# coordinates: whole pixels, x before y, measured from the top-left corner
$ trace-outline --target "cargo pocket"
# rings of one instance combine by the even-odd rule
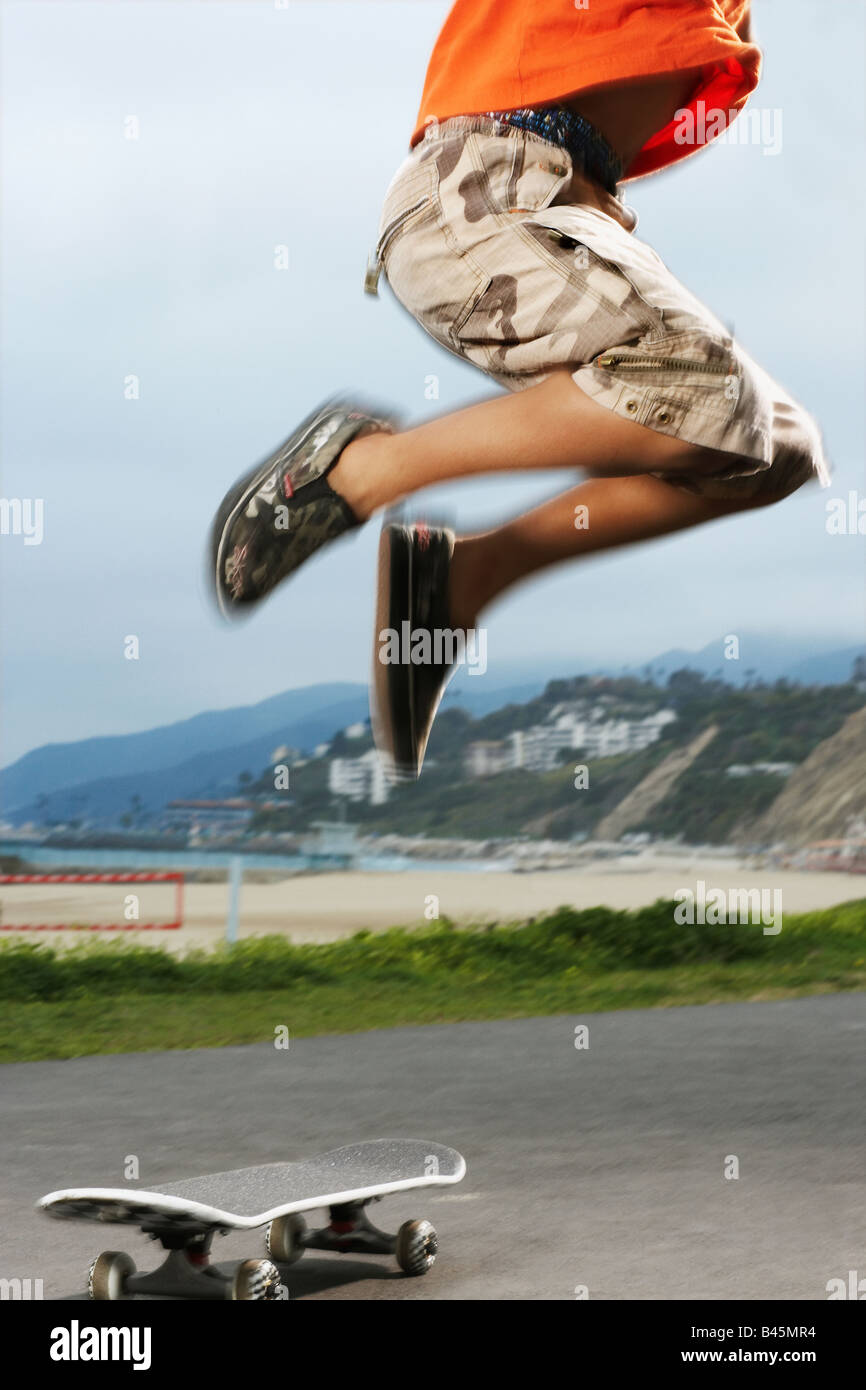
[[[623,332],[619,339],[661,331],[664,321],[662,311],[648,298],[649,273],[654,267],[643,268],[640,256],[652,253],[627,232],[615,240],[582,217],[575,207],[563,206],[549,212],[544,217],[529,219],[520,226],[521,234],[532,242],[539,253],[566,279],[579,282],[583,292],[598,304],[622,316]]]
[[[513,130],[502,135],[474,133],[467,138],[465,148],[473,172],[463,175],[461,190],[463,196],[476,202],[478,209],[495,214],[516,214],[541,210],[552,204],[569,183],[572,176],[572,161],[568,153],[529,133]]]
[[[389,285],[397,299],[430,335],[451,351],[464,356],[460,335],[465,324],[490,282],[490,278],[469,252],[459,247],[451,230],[444,221],[434,183],[432,193],[425,193],[423,203],[409,200],[383,229],[379,244],[379,250]],[[432,163],[425,166],[436,178]]]
[[[626,397],[625,408],[639,423],[658,424],[678,430],[684,424],[685,416],[694,410],[726,421],[736,413],[741,396],[743,375],[729,344],[699,330],[688,330],[626,347],[616,347],[599,354],[592,365],[610,375],[610,379],[621,385]]]

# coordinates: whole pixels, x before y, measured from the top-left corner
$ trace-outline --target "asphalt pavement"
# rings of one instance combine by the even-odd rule
[[[88,1262],[101,1248],[127,1249],[141,1269],[158,1263],[159,1250],[134,1228],[54,1221],[32,1210],[39,1196],[66,1185],[121,1185],[133,1157],[143,1186],[260,1163],[299,1158],[362,1139],[405,1135],[450,1144],[465,1154],[469,1173],[458,1187],[394,1195],[371,1210],[377,1225],[394,1228],[404,1219],[427,1215],[440,1231],[440,1257],[423,1279],[404,1278],[388,1260],[307,1252],[284,1276],[293,1299],[569,1300],[574,1299],[825,1299],[828,1280],[866,1272],[865,1104],[866,995],[846,994],[794,1000],[411,1028],[222,1049],[96,1057],[2,1066],[0,1277],[42,1279],[45,1298],[83,1297]],[[217,1238],[213,1256],[220,1262],[264,1254],[259,1232]],[[292,1019],[264,1019],[264,1036]]]

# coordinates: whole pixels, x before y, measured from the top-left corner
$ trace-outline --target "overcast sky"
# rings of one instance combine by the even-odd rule
[[[362,294],[363,271],[385,188],[406,151],[431,45],[449,6],[442,0],[317,0],[279,8],[272,0],[85,3],[34,0],[2,6],[3,497],[45,499],[43,543],[3,535],[4,764],[37,744],[142,728],[323,680],[367,678],[377,524],[316,560],[244,627],[227,630],[207,605],[202,562],[211,517],[227,486],[334,389],[351,388],[401,408],[411,422],[491,393],[485,377],[437,348],[384,290],[378,301]],[[774,375],[819,417],[836,474],[830,496],[863,489],[862,78],[863,3],[765,0],[755,6],[766,71],[754,103],[781,114],[781,152],[735,143],[701,152],[675,171],[630,185],[642,235]],[[767,512],[558,572],[527,587],[490,617],[488,650],[491,679],[517,667],[638,662],[674,645],[697,648],[722,634],[755,631],[848,645],[862,636],[862,537],[827,535],[825,494],[815,486]],[[443,488],[422,503],[450,509],[465,526],[503,516],[565,484],[561,476],[538,475]],[[274,269],[275,245],[289,246],[290,270]],[[438,374],[440,401],[425,400],[425,379]],[[138,636],[140,660],[124,659],[124,638]],[[123,399],[128,376],[139,377],[140,400]]]

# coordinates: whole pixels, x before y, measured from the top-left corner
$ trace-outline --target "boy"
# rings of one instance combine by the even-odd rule
[[[780,500],[812,477],[829,482],[819,432],[810,417],[733,341],[722,324],[671,275],[654,251],[634,237],[636,215],[620,201],[618,186],[693,153],[695,129],[712,139],[739,113],[758,81],[761,52],[751,43],[748,0],[590,0],[456,0],[433,51],[410,152],[387,191],[369,289],[383,268],[396,297],[440,344],[478,366],[510,393],[404,431],[356,402],[330,401],[309,417],[275,454],[245,476],[225,499],[213,528],[214,577],[220,609],[228,616],[257,603],[318,548],[420,488],[451,478],[518,469],[582,469],[590,480],[488,534],[456,538],[448,529],[385,524],[380,547],[376,633],[464,634],[502,592],[543,567],[658,536]],[[455,663],[436,642],[437,659],[393,665],[378,647],[374,657],[374,733],[399,774],[418,777],[433,718]],[[590,524],[576,528],[577,507]]]

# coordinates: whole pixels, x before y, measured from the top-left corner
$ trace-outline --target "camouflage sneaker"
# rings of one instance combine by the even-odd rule
[[[212,527],[211,558],[217,604],[224,617],[235,617],[258,603],[317,550],[361,524],[347,503],[325,480],[347,445],[355,438],[374,432],[392,432],[393,422],[340,399],[331,399],[307,418],[287,440],[261,464],[242,477],[224,498]]]

